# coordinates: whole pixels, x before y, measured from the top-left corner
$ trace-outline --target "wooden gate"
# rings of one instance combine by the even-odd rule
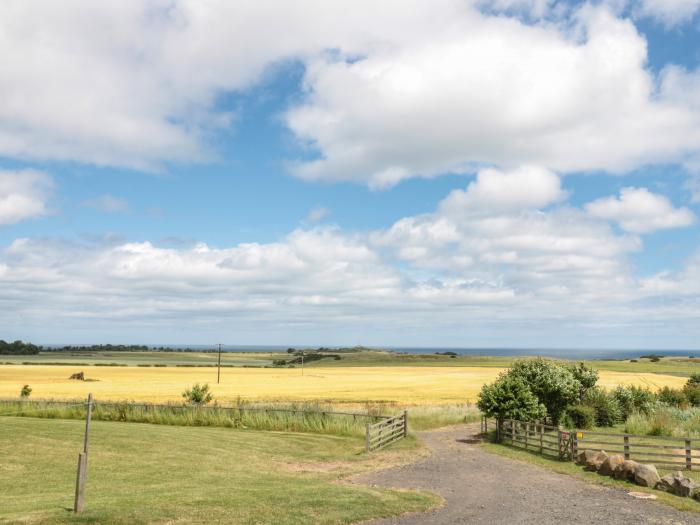
[[[365,447],[365,451],[369,452],[380,449],[407,436],[407,412],[403,411],[401,415],[386,419],[377,423],[366,425]]]

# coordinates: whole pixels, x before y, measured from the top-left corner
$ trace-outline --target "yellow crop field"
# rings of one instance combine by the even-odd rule
[[[478,367],[349,367],[309,368],[302,374],[301,369],[223,368],[221,384],[216,385],[216,368],[198,368],[94,367],[45,366],[1,365],[0,370],[0,397],[17,397],[23,384],[28,384],[33,388],[32,398],[76,399],[84,397],[91,391],[98,400],[132,400],[152,402],[180,401],[182,391],[195,383],[209,383],[218,401],[232,401],[239,397],[262,401],[278,401],[324,400],[346,403],[370,401],[381,401],[411,404],[455,403],[475,400],[482,385],[494,380],[503,369]],[[601,371],[599,385],[609,388],[621,385],[633,384],[658,388],[663,386],[680,387],[686,382],[686,378],[650,373],[632,373]],[[83,370],[87,381],[68,380],[71,374]]]

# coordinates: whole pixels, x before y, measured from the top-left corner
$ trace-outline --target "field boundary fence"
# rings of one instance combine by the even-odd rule
[[[403,411],[400,415],[388,418],[373,424],[366,424],[365,443],[365,452],[369,452],[381,449],[406,437],[407,433],[408,419],[407,412]]]
[[[626,459],[655,464],[657,467],[690,470],[700,468],[700,438],[655,436],[620,433],[610,433],[577,429],[568,429],[536,422],[528,422],[506,419],[499,421],[483,417],[482,422],[482,434],[488,433],[489,427],[495,430],[497,441],[544,456],[574,461],[581,452],[587,450],[604,450],[609,453],[622,455]]]
[[[383,448],[407,436],[408,419],[406,411],[396,416],[302,407],[269,407],[238,405],[226,405],[196,406],[184,404],[160,404],[106,401],[93,400],[93,409],[92,418],[96,420],[159,423],[156,417],[171,414],[178,416],[195,416],[210,415],[214,418],[222,417],[226,424],[213,426],[237,426],[233,423],[249,416],[254,418],[272,416],[275,421],[276,428],[239,425],[244,428],[256,428],[260,430],[282,430],[288,424],[287,431],[303,431],[310,428],[325,428],[325,433],[337,433],[339,428],[346,430],[350,427],[353,434],[365,435],[365,451],[369,452]],[[73,400],[28,400],[0,398],[0,416],[37,416],[48,411],[64,408],[69,412],[54,417],[71,419],[84,418],[85,402]],[[332,424],[339,421],[347,422],[346,426]],[[309,423],[305,426],[301,426],[300,422]]]

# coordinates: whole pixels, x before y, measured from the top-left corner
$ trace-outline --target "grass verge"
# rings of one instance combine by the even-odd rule
[[[93,425],[90,453],[86,512],[77,518],[71,512],[77,454],[82,445],[83,423],[79,421],[26,418],[3,418],[0,432],[0,523],[102,523],[119,524],[164,523],[300,524],[304,523],[341,524],[425,510],[439,502],[441,498],[430,494],[357,485],[337,482],[348,475],[376,468],[381,464],[406,462],[419,449],[416,441],[410,438],[382,452],[369,455],[360,454],[363,442],[358,438],[323,435],[246,431],[217,428],[176,427],[96,421]]]

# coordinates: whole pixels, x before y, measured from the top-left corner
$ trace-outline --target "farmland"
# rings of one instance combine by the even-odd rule
[[[301,368],[223,368],[221,384],[216,384],[216,369],[204,367],[170,367],[54,365],[0,365],[0,397],[17,397],[23,384],[29,384],[33,389],[32,397],[63,399],[84,398],[89,391],[102,400],[132,400],[154,402],[181,401],[181,391],[195,383],[210,383],[217,401],[234,401],[239,398],[263,401],[291,401],[314,400],[341,403],[381,402],[403,404],[444,404],[474,401],[482,385],[494,380],[504,368],[480,366],[367,366],[335,367],[317,366],[307,368],[302,376]],[[655,388],[666,386],[680,387],[686,379],[677,375],[601,370],[600,385],[609,388],[621,384],[635,384]],[[69,376],[76,371],[84,372],[86,381],[69,380]]]
[[[410,438],[388,451],[368,456],[360,454],[362,443],[361,438],[274,432],[237,431],[232,429],[181,427],[95,421],[92,430],[89,479],[87,492],[88,506],[79,521],[105,523],[277,523],[351,523],[377,516],[395,515],[410,510],[422,510],[440,501],[436,496],[407,491],[389,490],[337,482],[346,476],[376,467],[380,461],[390,464],[406,460],[417,444]],[[76,522],[71,511],[77,453],[81,447],[84,423],[80,421],[25,418],[1,418],[0,430],[0,522],[45,523]]]

